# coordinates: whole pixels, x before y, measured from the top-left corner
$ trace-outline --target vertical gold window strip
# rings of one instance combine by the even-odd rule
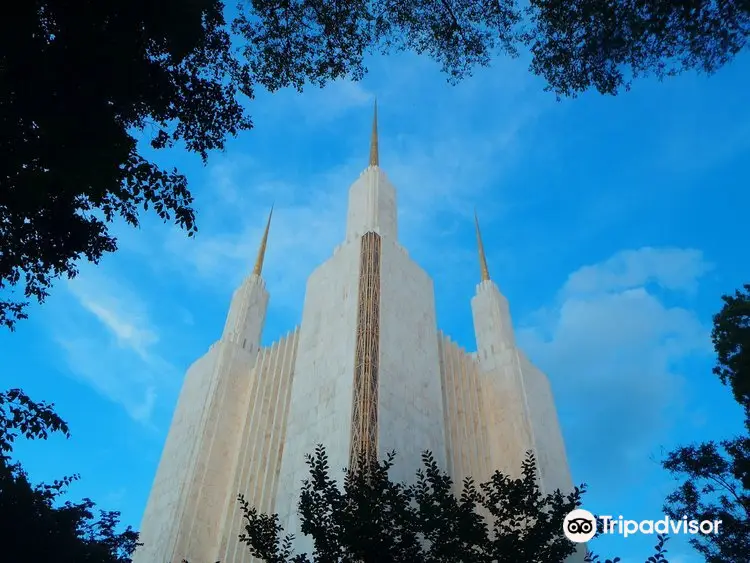
[[[455,473],[455,466],[453,458],[453,442],[452,433],[453,415],[451,399],[449,387],[450,381],[449,364],[447,360],[449,348],[450,344],[446,336],[440,331],[438,331],[438,345],[441,379],[441,388],[443,400],[444,422],[444,429],[446,445],[446,454],[448,474],[454,477]]]
[[[356,337],[354,382],[350,452],[350,467],[356,469],[360,455],[364,454],[367,460],[377,460],[378,416],[378,373],[379,351],[380,270],[381,239],[377,233],[369,232],[361,238],[358,302],[357,333]]]

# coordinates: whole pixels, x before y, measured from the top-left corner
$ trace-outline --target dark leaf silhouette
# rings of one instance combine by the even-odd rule
[[[718,362],[713,372],[729,388],[745,415],[745,431],[733,438],[679,447],[662,460],[663,465],[681,484],[666,500],[664,512],[675,519],[687,513],[699,520],[721,521],[720,533],[707,535],[699,534],[690,539],[691,545],[710,563],[750,560],[750,285],[745,285],[743,290],[722,297],[725,306],[714,317],[712,338]]]
[[[576,546],[562,535],[564,515],[580,505],[585,485],[566,495],[558,491],[545,495],[538,489],[536,463],[530,452],[523,463],[521,478],[514,479],[497,472],[485,483],[477,485],[469,478],[464,482],[459,495],[455,494],[454,484],[428,451],[423,454],[423,462],[412,485],[392,482],[388,476],[396,455],[392,452],[382,461],[369,461],[361,456],[356,470],[346,471],[342,487],[332,475],[325,450],[319,445],[314,454],[307,457],[310,476],[303,482],[298,510],[302,533],[311,539],[312,553],[292,553],[293,537],[284,533],[277,515],[262,515],[240,495],[240,502],[246,529],[240,538],[252,555],[269,563],[333,563],[418,562],[509,563],[562,562],[576,550]],[[664,538],[660,537],[654,561],[663,561]],[[598,556],[590,555],[590,561],[599,561]]]
[[[14,389],[0,394],[0,520],[0,540],[4,561],[23,561],[67,563],[128,563],[137,543],[138,534],[130,528],[120,530],[119,513],[112,511],[96,511],[94,503],[88,498],[76,503],[60,501],[70,483],[79,479],[78,475],[63,477],[50,484],[33,485],[20,464],[12,462],[11,455],[16,438],[45,439],[52,433],[59,432],[68,436],[67,424],[54,412],[52,405],[33,401],[22,390]]]

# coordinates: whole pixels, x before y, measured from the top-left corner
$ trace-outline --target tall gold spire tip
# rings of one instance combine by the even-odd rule
[[[369,166],[379,166],[378,132],[377,115],[377,98],[374,103],[374,110],[370,144]]]
[[[482,240],[481,235],[477,213],[475,208],[474,215],[478,249],[479,256],[481,277],[481,281],[489,281],[490,279],[485,253]]]
[[[253,269],[253,274],[259,276],[261,275],[263,265],[267,242],[273,211],[273,203],[272,205],[269,214],[267,222],[262,239],[260,245],[255,265]]]

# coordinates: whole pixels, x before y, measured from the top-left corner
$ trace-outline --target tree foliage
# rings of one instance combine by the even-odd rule
[[[745,285],[743,290],[722,297],[725,306],[714,317],[712,338],[717,357],[717,364],[713,371],[731,390],[734,397],[745,412],[745,432],[731,439],[683,446],[668,454],[662,465],[682,484],[666,498],[665,513],[674,518],[687,514],[701,520],[721,520],[721,534],[694,536],[690,541],[694,548],[705,557],[706,563],[720,563],[746,560],[750,551],[750,285]]]
[[[136,545],[138,534],[128,527],[124,532],[119,530],[119,513],[111,511],[95,511],[95,505],[89,498],[78,502],[60,502],[61,497],[72,482],[78,479],[77,475],[62,478],[50,484],[33,485],[20,464],[13,462],[11,455],[16,438],[45,439],[54,431],[69,436],[67,424],[54,412],[51,404],[34,402],[20,390],[14,389],[0,394],[0,522],[0,542],[2,546],[3,560],[66,563],[128,563]]]
[[[712,339],[717,357],[717,363],[712,372],[719,377],[722,383],[729,386],[737,403],[744,409],[746,421],[750,426],[750,284],[745,284],[742,291],[738,289],[734,295],[723,295],[724,306],[714,318],[714,326],[712,332]]]
[[[0,19],[0,253],[0,288],[7,296],[0,298],[0,323],[12,328],[17,320],[26,317],[26,299],[44,300],[55,278],[76,275],[80,257],[96,263],[104,254],[117,248],[107,225],[117,218],[137,227],[140,211],[152,208],[163,221],[172,221],[192,235],[196,227],[191,195],[184,177],[175,170],[164,170],[140,153],[135,135],[146,135],[155,149],[179,142],[205,159],[210,150],[223,148],[226,137],[251,126],[238,99],[240,91],[251,95],[242,67],[232,54],[221,1],[213,0],[151,2],[147,0],[116,0],[105,2],[90,0],[32,0],[20,3],[12,15]]]
[[[592,88],[604,94],[614,94],[630,85],[635,77],[651,74],[663,77],[691,69],[712,73],[730,60],[746,46],[750,30],[750,4],[745,0],[726,0],[719,2],[704,0],[530,0],[522,3],[515,0],[413,0],[407,3],[384,0],[253,0],[240,3],[241,13],[234,27],[246,40],[245,55],[258,82],[271,89],[292,85],[299,88],[307,81],[318,83],[345,76],[360,78],[366,70],[365,57],[369,53],[407,50],[427,55],[438,62],[453,82],[469,75],[476,66],[488,66],[497,54],[514,56],[526,49],[531,53],[530,71],[546,80],[548,89],[561,96],[572,96]]]
[[[245,530],[240,539],[249,549],[252,555],[268,563],[372,563],[384,561],[418,563],[539,563],[560,563],[575,551],[575,545],[562,535],[563,520],[566,514],[580,505],[585,486],[576,489],[566,496],[561,493],[544,494],[538,489],[535,459],[529,452],[523,464],[521,478],[515,480],[496,471],[486,483],[476,485],[470,478],[464,481],[461,495],[454,494],[453,481],[439,468],[429,451],[423,455],[423,467],[417,472],[414,484],[393,483],[388,475],[396,455],[391,453],[386,460],[369,462],[362,457],[359,471],[348,470],[341,484],[332,476],[325,450],[320,446],[306,459],[311,474],[303,483],[298,510],[302,533],[311,539],[311,554],[293,552],[293,536],[285,535],[277,515],[261,514],[240,495]],[[591,555],[589,561],[599,561],[598,556]],[[667,561],[658,557],[652,561]],[[664,538],[660,539],[662,553]]]

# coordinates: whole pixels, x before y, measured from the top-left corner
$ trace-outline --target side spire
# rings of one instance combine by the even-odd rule
[[[262,238],[257,257],[255,265],[252,274],[259,276],[261,275],[264,259],[267,242],[273,211],[273,206],[272,204],[270,211],[264,233]]]
[[[477,214],[475,209],[475,224],[479,257],[481,276],[481,281],[489,281],[490,279],[487,263],[480,231],[478,219]]]
[[[369,166],[379,166],[378,134],[377,121],[377,100],[375,100],[374,107],[374,111],[370,143],[370,147]]]

